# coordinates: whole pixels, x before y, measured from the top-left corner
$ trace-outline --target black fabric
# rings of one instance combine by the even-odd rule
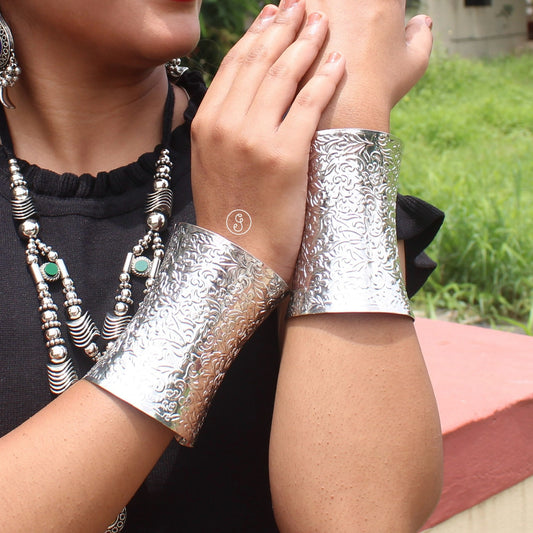
[[[128,507],[127,533],[162,533],[184,531],[199,533],[269,533],[277,531],[272,512],[268,478],[268,442],[279,361],[277,318],[273,313],[247,344],[228,373],[216,397],[195,447],[190,449],[172,443]],[[153,153],[144,154],[135,162],[122,168],[92,176],[59,175],[22,162],[22,171],[32,189],[41,224],[41,239],[54,247],[65,261],[80,296],[98,324],[102,324],[106,312],[111,309],[121,267],[126,254],[145,231],[144,202],[150,189],[155,163],[161,147],[156,147]],[[11,215],[9,183],[6,155],[0,151],[0,263],[2,270],[0,287],[0,436],[19,425],[50,401],[46,372],[47,353],[44,345],[34,284],[25,266],[24,243],[19,239]],[[186,123],[172,131],[169,145],[172,162],[172,187],[175,195],[173,221],[194,222],[190,176],[190,123],[205,90],[201,77],[195,73],[186,73],[181,81],[192,98],[185,113]],[[409,276],[418,287],[433,268],[422,252],[440,224],[440,212],[416,199],[402,196],[399,200],[399,235],[407,240]],[[81,376],[90,367],[89,360],[71,345],[67,337],[68,349]],[[51,285],[55,301],[61,302],[60,287]],[[141,280],[134,280],[137,301],[142,293]]]
[[[437,208],[420,199],[410,196],[398,195],[397,206],[397,229],[398,239],[405,241],[406,277],[408,294],[410,298],[420,289],[436,266],[435,262],[430,259],[424,251],[436,235],[444,220],[444,213]]]

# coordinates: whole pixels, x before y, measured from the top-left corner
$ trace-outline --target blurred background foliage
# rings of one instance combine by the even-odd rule
[[[201,23],[202,37],[196,49],[189,60],[189,64],[203,71],[207,82],[213,77],[221,61],[227,52],[246,30],[253,19],[267,2],[259,0],[203,0],[200,19]]]

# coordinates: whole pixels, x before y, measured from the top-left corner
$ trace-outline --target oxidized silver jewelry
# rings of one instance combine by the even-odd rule
[[[62,335],[58,309],[49,290],[49,284],[60,280],[65,298],[64,305],[67,319],[66,324],[74,345],[84,351],[92,360],[97,361],[101,354],[96,340],[100,333],[89,313],[82,308],[82,301],[77,294],[74,283],[63,260],[59,256],[57,252],[39,238],[40,227],[31,195],[16,159],[12,158],[8,161],[11,175],[12,211],[13,217],[18,226],[20,236],[27,241],[26,260],[38,293],[42,325],[49,357],[48,372],[50,391],[56,395],[61,394],[78,379]],[[163,149],[157,162],[153,185],[154,191],[148,195],[146,210],[148,231],[127,255],[122,271],[119,276],[119,288],[115,297],[116,302],[112,313],[106,315],[101,335],[107,346],[122,333],[131,318],[130,308],[133,304],[131,278],[132,274],[145,278],[145,292],[152,286],[164,255],[164,247],[160,234],[165,228],[172,209],[172,192],[169,187],[171,164],[168,149]],[[147,257],[149,248],[153,254],[153,259]]]
[[[166,257],[157,280],[124,333],[84,378],[89,380],[159,421],[174,431],[177,439],[183,445],[192,446],[203,422],[211,400],[230,365],[243,345],[263,320],[288,292],[288,287],[284,280],[266,265],[238,246],[219,235],[199,227],[183,223],[178,226],[167,247]]]
[[[14,46],[14,41],[11,30],[6,22],[0,14],[0,101],[5,108],[12,109],[15,107],[10,100],[7,91],[8,87],[13,87],[21,74],[21,70],[18,65],[15,55]]]
[[[323,313],[348,312],[374,312],[399,314],[412,316],[399,261],[396,228],[396,206],[397,186],[401,157],[401,142],[385,132],[352,129],[318,131],[311,149],[307,205],[304,235],[294,277],[293,292],[287,316]]]
[[[188,70],[188,67],[181,66],[181,58],[174,58],[167,62],[165,65],[168,77],[173,81],[176,82],[180,79],[184,72]]]

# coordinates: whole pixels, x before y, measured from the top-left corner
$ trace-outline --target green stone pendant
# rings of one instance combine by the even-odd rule
[[[151,261],[147,258],[143,256],[140,256],[133,259],[131,267],[131,272],[135,275],[142,277],[147,277],[149,274],[151,265]]]
[[[52,282],[58,280],[60,276],[60,272],[59,268],[57,264],[53,262],[46,262],[41,265],[40,268],[42,274],[44,278],[47,282]]]

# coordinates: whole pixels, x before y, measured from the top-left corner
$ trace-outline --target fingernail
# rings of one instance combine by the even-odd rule
[[[285,0],[283,4],[283,9],[288,9],[292,8],[296,5],[298,4],[299,0]]]
[[[318,12],[314,12],[309,15],[307,23],[311,26],[312,25],[318,24],[322,19],[323,15],[322,14]]]
[[[267,19],[271,18],[275,16],[277,12],[277,9],[275,5],[269,4],[264,7],[260,14],[260,18],[263,19]]]
[[[430,17],[426,17],[425,20],[426,25],[431,29],[432,29],[433,23],[432,19]]]
[[[341,58],[342,57],[340,53],[336,52],[332,52],[328,57],[327,61],[325,62],[330,63],[334,63],[338,62]]]

